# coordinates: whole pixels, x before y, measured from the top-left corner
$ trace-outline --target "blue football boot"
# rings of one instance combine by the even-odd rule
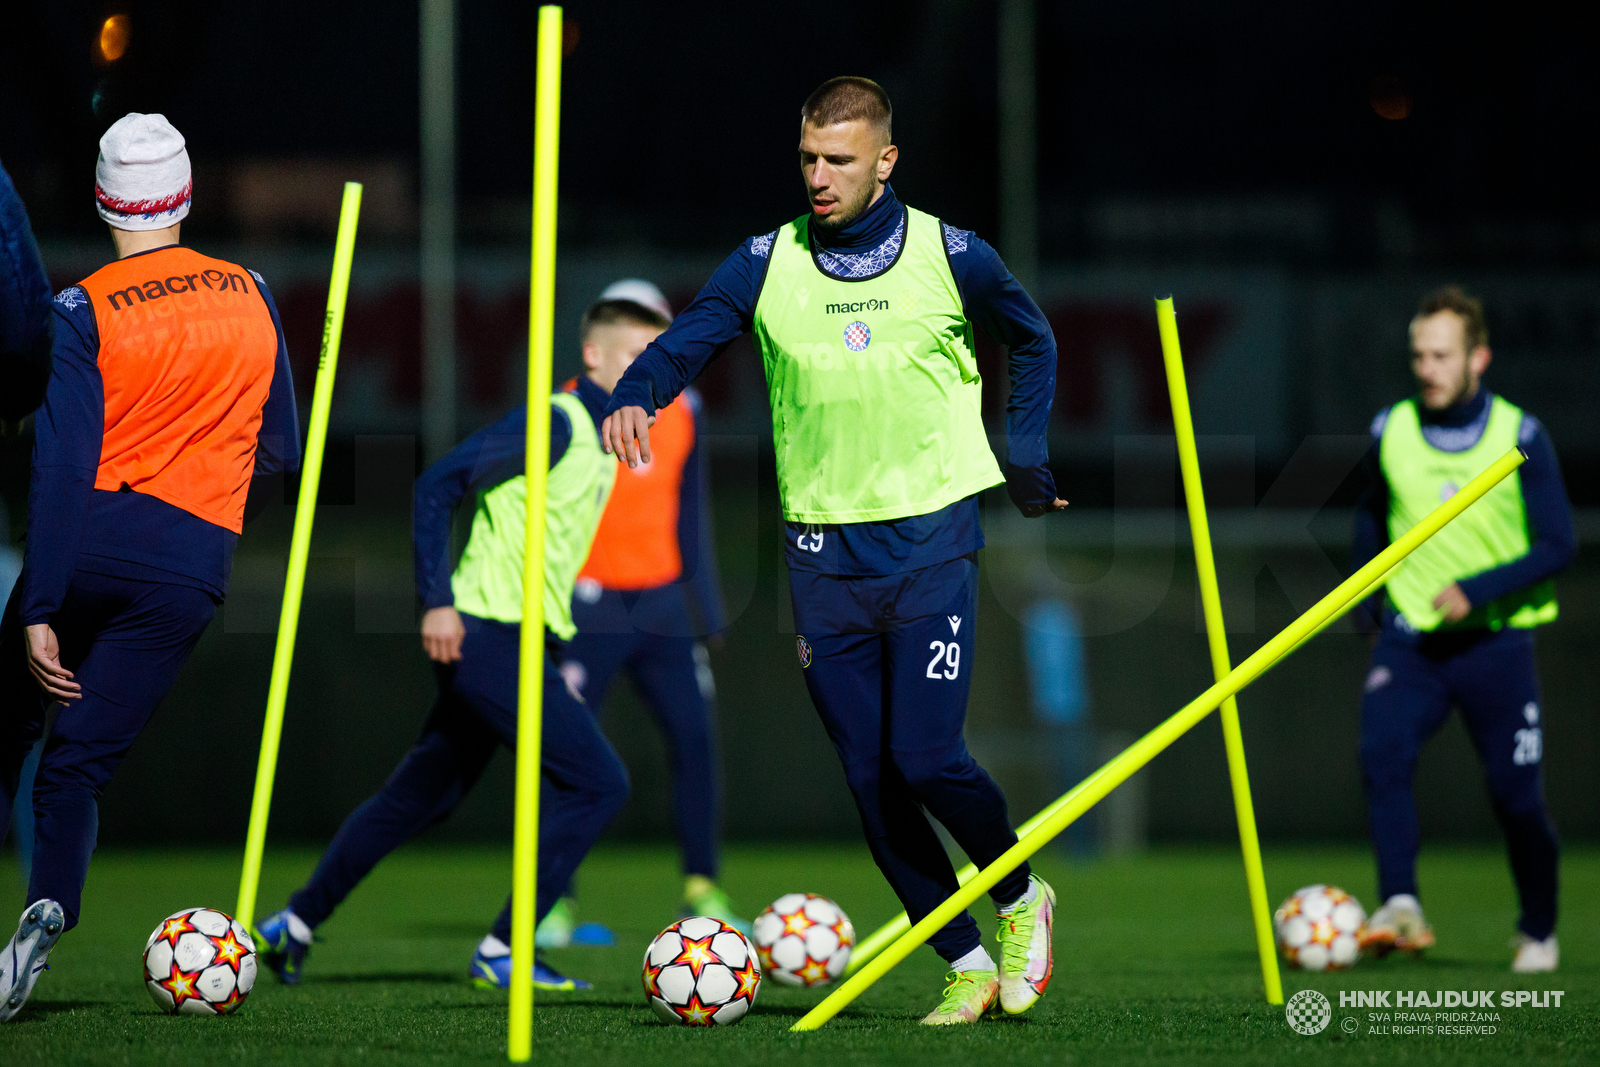
[[[511,959],[509,955],[487,956],[479,949],[473,956],[470,972],[474,985],[481,989],[509,989],[511,980]],[[550,991],[583,991],[593,989],[592,983],[562,975],[536,957],[533,972],[533,984],[536,989]]]
[[[259,959],[286,985],[297,985],[301,982],[303,964],[311,945],[298,939],[291,933],[289,920],[290,910],[285,908],[262,920],[253,931]]]

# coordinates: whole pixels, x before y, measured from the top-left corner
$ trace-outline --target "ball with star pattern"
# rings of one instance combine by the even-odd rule
[[[1284,901],[1274,914],[1274,926],[1279,949],[1290,966],[1312,971],[1345,969],[1357,963],[1366,929],[1366,914],[1358,900],[1337,886],[1317,884],[1301,888]]]
[[[762,976],[755,948],[735,927],[712,917],[685,918],[664,929],[651,943],[644,956],[642,979],[648,1003],[657,1016],[667,1023],[688,1026],[732,1025],[744,1017],[756,999]]]
[[[255,945],[247,928],[223,912],[206,908],[187,908],[166,918],[148,938],[143,957],[145,987],[160,1009],[170,1014],[224,1015],[232,1013],[244,1002],[255,982],[257,971]]]
[[[808,987],[827,984],[840,976],[848,962],[856,937],[852,923],[840,907],[829,898],[809,893],[790,893],[779,898],[760,913],[753,922],[753,935],[764,973],[783,984]]]

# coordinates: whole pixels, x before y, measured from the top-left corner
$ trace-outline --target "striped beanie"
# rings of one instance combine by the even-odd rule
[[[190,162],[183,136],[160,114],[129,113],[112,125],[101,138],[95,189],[98,215],[115,228],[132,231],[159,230],[179,222],[189,214],[192,185]]]

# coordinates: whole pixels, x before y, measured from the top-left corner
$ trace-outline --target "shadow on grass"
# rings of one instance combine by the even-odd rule
[[[94,1008],[107,1006],[115,1002],[102,1000],[80,1000],[78,1001],[33,1001],[27,1004],[19,1014],[14,1017],[13,1025],[37,1019],[41,1021],[48,1016],[70,1012],[80,1008]]]
[[[309,976],[301,984],[310,985],[316,984],[343,985],[399,983],[414,983],[460,985],[464,987],[470,984],[470,978],[451,972],[368,972],[358,973]]]
[[[567,999],[558,994],[540,993],[535,996],[535,1010],[565,1008],[609,1009],[616,1011],[635,1011],[642,1005],[595,998],[579,998]],[[435,1004],[413,1007],[413,1011],[450,1011],[491,1008],[503,1012],[507,1006],[505,998],[486,996],[481,1000],[443,1004]]]

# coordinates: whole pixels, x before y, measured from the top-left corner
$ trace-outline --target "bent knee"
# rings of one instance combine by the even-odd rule
[[[966,787],[988,776],[969,754],[964,745],[954,744],[937,748],[907,752],[896,751],[893,757],[895,766],[910,788],[921,797],[929,797],[948,789]]]

